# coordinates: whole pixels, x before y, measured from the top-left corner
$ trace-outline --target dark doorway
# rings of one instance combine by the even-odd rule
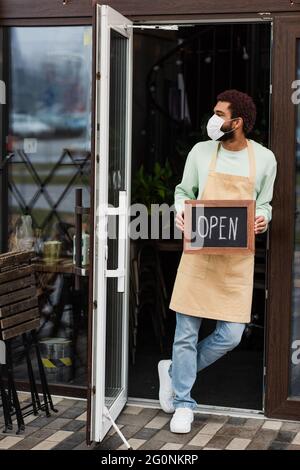
[[[270,44],[271,24],[245,23],[226,24],[180,25],[178,30],[136,30],[134,37],[132,201],[132,202],[173,204],[175,185],[180,181],[188,152],[196,142],[208,139],[206,132],[206,122],[213,113],[216,95],[225,89],[234,88],[247,92],[254,98],[257,106],[257,119],[255,129],[249,137],[264,145],[269,147]],[[181,253],[181,246],[173,240],[151,243],[146,240],[132,241],[132,255],[130,312],[129,397],[158,400],[158,383],[157,364],[159,360],[171,358],[175,324],[175,312],[167,309]],[[192,394],[199,404],[258,410],[263,410],[264,384],[263,372],[264,368],[265,305],[267,234],[260,234],[256,239],[255,273],[251,323],[247,327],[240,345],[226,356],[199,373]],[[204,320],[200,329],[199,338],[207,336],[215,326],[215,321]]]

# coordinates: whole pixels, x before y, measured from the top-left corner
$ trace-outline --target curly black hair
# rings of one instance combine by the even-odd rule
[[[256,106],[253,100],[250,96],[243,92],[239,91],[235,89],[231,89],[220,93],[217,97],[217,101],[225,101],[230,103],[229,109],[231,110],[231,118],[243,117],[243,129],[245,134],[248,134],[253,128],[255,123],[256,117]]]

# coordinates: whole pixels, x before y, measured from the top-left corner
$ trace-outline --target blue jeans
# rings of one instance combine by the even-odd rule
[[[193,409],[197,406],[197,402],[192,398],[190,393],[196,379],[197,373],[214,362],[239,344],[246,324],[224,321],[218,321],[215,330],[208,336],[198,343],[198,333],[202,322],[202,318],[187,315],[176,312],[176,327],[172,352],[172,363],[169,369],[169,374],[172,380],[173,391],[175,395],[173,402],[175,408],[182,407],[188,407]]]

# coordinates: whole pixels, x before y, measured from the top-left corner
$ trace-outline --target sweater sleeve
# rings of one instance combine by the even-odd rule
[[[195,145],[188,154],[185,164],[182,179],[180,183],[175,187],[174,196],[174,203],[176,212],[181,212],[184,208],[184,199],[196,199],[198,190],[198,173],[197,166],[195,160],[196,153],[195,150]]]
[[[257,195],[256,202],[256,216],[264,216],[269,223],[272,218],[272,207],[270,203],[272,201],[274,184],[277,172],[277,163],[274,157],[274,161],[269,172],[263,178],[261,186],[260,191]],[[267,230],[268,226],[267,226],[263,233]]]

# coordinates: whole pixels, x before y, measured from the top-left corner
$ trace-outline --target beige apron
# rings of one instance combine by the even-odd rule
[[[174,285],[169,308],[175,311],[193,316],[228,321],[246,323],[250,322],[252,302],[254,266],[254,254],[246,252],[245,254],[207,254],[199,252],[192,253],[182,253]],[[219,172],[215,171],[217,155],[221,142],[219,142],[210,164],[208,176],[202,195],[197,199],[253,199],[255,184],[255,161],[252,143],[247,138],[247,145],[249,161],[249,177]]]

